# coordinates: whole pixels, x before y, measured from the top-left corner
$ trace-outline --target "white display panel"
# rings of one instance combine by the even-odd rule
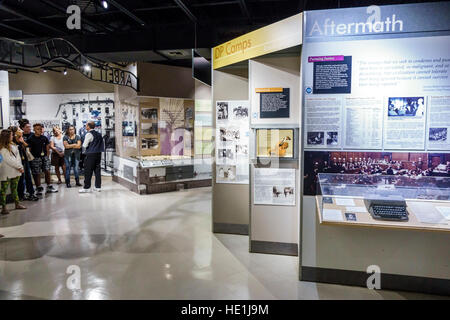
[[[216,183],[226,183],[249,184],[249,175],[249,101],[233,100],[235,101],[216,101]]]
[[[450,139],[448,135],[450,124],[450,36],[433,36],[433,37],[379,38],[375,40],[362,40],[308,43],[304,50],[305,60],[304,66],[305,114],[305,149],[424,150],[436,150],[449,151]]]
[[[296,183],[295,179],[296,175],[295,169],[265,168],[255,168],[253,180],[254,186],[254,192],[253,203],[256,205],[267,205],[290,206],[295,206],[296,202]]]

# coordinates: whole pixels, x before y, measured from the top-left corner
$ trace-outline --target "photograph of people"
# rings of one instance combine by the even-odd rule
[[[333,145],[331,146],[338,145],[338,132],[327,132],[327,145]]]
[[[388,117],[415,117],[419,118],[424,116],[425,110],[424,101],[424,97],[390,97],[388,101]]]
[[[307,144],[310,145],[323,145],[324,143],[324,133],[322,132],[308,132],[307,135]]]
[[[429,141],[447,141],[447,135],[448,129],[446,128],[430,128],[429,131]]]
[[[228,103],[226,102],[218,102],[217,105],[217,120],[227,120],[228,118]]]

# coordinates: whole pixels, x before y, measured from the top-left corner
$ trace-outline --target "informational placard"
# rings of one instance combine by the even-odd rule
[[[448,134],[450,127],[450,36],[436,32],[444,29],[437,25],[448,25],[448,20],[433,24],[421,16],[420,22],[413,27],[409,16],[450,9],[449,4],[412,7],[392,6],[381,7],[373,6],[371,10],[380,10],[380,17],[389,17],[386,21],[375,22],[375,17],[360,9],[351,9],[347,15],[330,17],[328,12],[316,11],[307,13],[303,54],[305,116],[304,121],[304,149],[343,150],[415,151],[441,150],[450,151],[450,141]],[[423,28],[430,31],[425,37],[421,34],[413,35]],[[384,31],[377,27],[388,27]],[[437,5],[444,8],[437,11]]]
[[[340,98],[336,97],[307,97],[306,102],[306,113],[307,123],[306,121],[305,147],[310,148],[324,148],[341,147],[341,142],[342,130],[341,126],[342,108],[342,102]]]
[[[350,97],[344,99],[344,117],[343,115],[345,131],[344,147],[354,149],[382,149],[382,144],[383,112],[382,99],[378,97]]]
[[[260,92],[260,118],[289,118],[290,114],[290,88],[270,88],[262,89],[256,89],[258,94]]]
[[[256,205],[268,205],[291,206],[295,206],[296,202],[296,192],[295,188],[296,176],[295,169],[265,168],[254,168],[254,192],[253,203]]]
[[[238,101],[218,101],[216,104],[216,183],[226,183],[249,184],[249,177],[249,101]]]
[[[450,150],[450,135],[449,137],[450,129],[450,94],[446,96],[430,96],[428,102],[429,107],[428,130],[427,141],[429,150]]]
[[[352,57],[350,56],[341,56],[315,57],[309,57],[308,61],[314,65],[313,86],[313,94],[328,94],[347,93],[351,93]]]

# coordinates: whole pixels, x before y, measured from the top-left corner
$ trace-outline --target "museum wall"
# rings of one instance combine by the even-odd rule
[[[448,247],[450,234],[443,232],[391,229],[385,229],[366,227],[319,225],[315,197],[311,196],[303,196],[302,255],[302,266],[366,272],[367,267],[371,265],[378,265],[383,273],[442,279],[450,279],[450,252]]]
[[[275,128],[299,127],[301,106],[300,97],[300,55],[288,57],[284,56],[264,57],[249,61],[249,71],[251,102],[251,126],[263,126]],[[295,169],[295,200],[294,205],[277,205],[255,204],[255,185],[254,181],[255,171],[255,165],[251,163],[251,216],[250,237],[252,250],[261,251],[269,250],[273,253],[284,253],[294,255],[298,255],[299,223],[299,172],[298,160],[279,161],[279,167],[283,169]],[[290,88],[290,113],[289,118],[278,118],[260,119],[260,94],[256,92],[256,88],[281,88]],[[269,242],[268,248],[260,248]],[[293,141],[295,145],[300,141]]]
[[[283,124],[293,124],[298,126],[299,122],[300,106],[300,55],[296,56],[271,56],[258,58],[250,60],[249,68],[250,76],[251,108],[251,125],[264,124],[270,124],[274,123],[274,119],[261,119],[259,114],[260,106],[260,94],[256,92],[255,88],[266,88],[277,87],[290,88],[290,115],[288,119],[282,119]],[[257,116],[255,119],[255,112]]]
[[[137,102],[132,102],[137,96],[137,92],[130,88],[116,85],[114,89],[114,98],[116,106],[115,118],[116,128],[115,126],[116,144],[116,154],[119,156],[124,158],[138,155],[138,150],[137,137],[123,137],[122,126],[123,121],[138,121],[139,113],[139,107]]]
[[[194,157],[197,159],[209,159],[209,164],[212,156],[212,137],[213,133],[212,120],[213,113],[212,102],[212,88],[209,86],[195,79],[195,113],[194,142]]]
[[[319,281],[325,279],[343,284],[366,285],[365,278],[369,266],[378,266],[382,275],[381,286],[385,275],[386,288],[430,292],[448,292],[448,282],[450,278],[449,223],[445,213],[447,209],[450,148],[448,133],[450,129],[449,66],[445,59],[450,43],[450,25],[447,18],[438,14],[449,9],[449,3],[423,4],[380,7],[385,12],[390,12],[405,22],[400,32],[379,34],[357,34],[358,30],[349,30],[344,34],[316,34],[313,25],[339,18],[342,23],[366,20],[367,14],[364,8],[352,8],[327,11],[306,12],[303,52],[303,80],[304,128],[303,132],[304,160],[301,235],[301,279]],[[373,211],[376,196],[393,205],[395,196],[402,201],[400,207],[406,209],[406,215],[394,218],[384,215],[376,216]],[[338,180],[340,184],[327,188],[327,182]],[[363,207],[356,208],[357,201],[366,200]],[[349,200],[345,206],[337,207],[338,200],[342,203]],[[319,211],[316,205],[316,200],[321,202]],[[406,23],[408,18],[418,23]],[[340,70],[336,74],[328,70]]]
[[[190,68],[179,67],[147,63],[137,63],[137,71],[140,83],[140,89],[139,96],[149,96],[175,98],[195,99],[195,84],[192,75],[192,69]]]
[[[1,114],[2,120],[0,124],[4,127],[8,127],[9,123],[9,85],[8,72],[6,71],[0,71],[0,87],[1,109]]]
[[[16,74],[12,73],[9,74],[10,90],[22,90],[24,94],[54,94],[77,93],[112,93],[114,90],[114,85],[102,82],[94,81],[87,78],[79,72],[74,70],[68,70],[66,77],[61,73],[53,72],[51,71],[35,73],[20,71]]]
[[[215,165],[213,165],[213,197],[212,201],[213,223],[213,232],[233,233],[248,234],[249,214],[249,188],[248,184],[216,184],[216,178]],[[248,100],[248,70],[245,66],[241,68],[225,68],[213,71],[213,107],[217,101],[244,100]],[[216,112],[214,106],[213,110],[214,115],[213,120],[214,127],[216,127]]]

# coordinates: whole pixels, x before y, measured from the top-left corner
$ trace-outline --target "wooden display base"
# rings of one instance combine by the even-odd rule
[[[369,212],[353,212],[356,217],[356,221],[347,221],[345,216],[346,210],[346,206],[340,206],[336,204],[335,198],[350,199],[354,201],[355,207],[365,207],[364,200],[361,198],[344,197],[346,196],[330,197],[333,199],[333,203],[323,203],[323,209],[327,209],[340,210],[342,215],[343,221],[335,221],[323,220],[321,207],[322,196],[316,196],[316,211],[320,224],[331,225],[339,225],[363,227],[371,227],[397,229],[406,229],[426,231],[450,232],[450,220],[446,220],[446,223],[436,224],[420,222],[415,214],[417,204],[424,204],[428,206],[441,207],[450,207],[450,203],[445,201],[425,200],[406,200],[409,214],[409,220],[405,222],[378,220],[373,219]]]

